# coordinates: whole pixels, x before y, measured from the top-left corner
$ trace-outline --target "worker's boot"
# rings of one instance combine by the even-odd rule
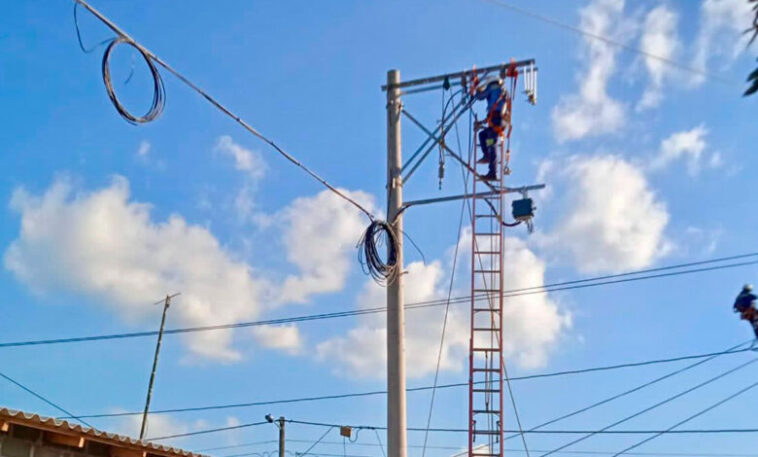
[[[497,175],[493,161],[488,162],[490,163],[489,170],[487,174],[481,177],[483,181],[495,181],[498,179]],[[758,330],[755,331],[758,332]]]

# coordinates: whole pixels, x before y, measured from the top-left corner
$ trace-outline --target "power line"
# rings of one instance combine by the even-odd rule
[[[675,370],[652,380],[622,392],[573,411],[542,423],[532,428],[534,430],[544,427],[592,409],[636,392],[662,381],[706,363],[724,354],[716,354],[698,361],[681,368]],[[745,342],[727,349],[725,353],[735,350],[741,346],[751,342],[752,340]],[[505,440],[511,439],[519,436],[515,434],[505,438]]]
[[[552,435],[571,434],[593,434],[626,435],[653,434],[729,434],[758,433],[758,428],[738,428],[703,429],[657,430],[648,429],[638,430],[537,430],[531,431],[525,430],[523,433]],[[255,422],[236,426],[201,430],[187,433],[155,438],[151,438],[152,441],[212,433],[264,424],[268,422]],[[289,423],[309,426],[333,428],[343,426],[338,424],[287,419]],[[468,433],[468,428],[429,428],[429,432],[442,433]],[[349,425],[354,430],[386,430],[387,426],[357,425]],[[427,427],[408,427],[407,430],[413,432],[425,432]],[[509,433],[517,432],[517,430],[504,430]]]
[[[556,19],[536,13],[501,0],[482,0],[482,1],[534,19],[553,26],[567,30],[621,49],[644,56],[683,71],[705,77],[715,82],[732,87],[738,85],[738,82],[729,80],[700,69],[695,68],[678,62],[672,59],[654,54],[641,49],[613,39],[586,30],[560,21]]]
[[[164,409],[151,411],[151,414],[178,413],[240,408],[304,402],[330,400],[385,395],[387,390],[376,390],[363,392],[303,397],[275,400],[238,403],[192,407]],[[718,356],[723,355],[732,355],[752,351],[752,349],[741,349],[682,356],[677,357],[586,368],[528,375],[509,378],[513,381],[517,381],[555,377],[567,375],[571,375],[638,367]],[[89,418],[121,417],[142,414],[142,412],[129,412],[82,415],[78,417]],[[437,389],[455,388],[469,386],[467,382],[438,385]],[[420,386],[407,389],[407,392],[415,392],[431,390],[434,386]]]
[[[243,424],[234,426],[230,426],[217,428],[207,429],[184,433],[164,436],[147,438],[147,441],[152,441],[165,440],[167,439],[185,437],[213,433],[252,427],[266,424],[270,423],[267,421],[263,421],[257,422]]]
[[[737,255],[648,269],[618,274],[601,276],[508,290],[504,291],[504,298],[578,289],[637,281],[670,277],[754,265],[758,264],[758,260],[741,262],[677,271],[661,274],[646,274],[680,269],[754,257],[758,256],[758,252]],[[165,335],[224,330],[269,325],[278,325],[345,317],[349,317],[386,312],[386,307],[369,308],[264,320],[215,325],[168,329],[164,331]],[[19,341],[0,343],[0,349],[4,348],[112,340],[156,336],[159,331],[146,331],[73,337]],[[444,299],[434,299],[406,304],[407,310],[444,306],[449,302]],[[449,299],[452,304],[468,303],[472,296],[460,296]],[[475,299],[485,299],[487,294],[482,294]]]
[[[4,374],[0,372],[0,377],[1,377],[35,397],[40,400],[59,411],[65,414],[69,417],[77,420],[83,424],[91,428],[95,428],[92,425],[85,421],[80,417],[73,414],[64,408],[35,391],[19,382]]]
[[[165,69],[231,119],[250,133],[270,146],[287,160],[301,169],[332,192],[352,205],[362,212],[371,220],[375,220],[373,214],[353,199],[332,185],[279,146],[275,142],[264,135],[210,95],[204,90],[169,65],[154,53],[146,48],[126,33],[113,22],[83,0],[72,0],[84,7],[117,35],[118,37],[114,39],[108,49],[122,42],[132,46],[138,50],[146,60],[151,68],[155,68],[150,62],[155,62]],[[104,79],[108,66],[107,58],[109,54],[106,52],[103,62]],[[109,95],[115,106],[119,107],[110,88]],[[106,85],[109,88],[109,79],[105,79]],[[157,78],[161,78],[155,69],[154,76],[158,74]]]
[[[444,346],[452,294],[454,283],[460,244],[459,240],[461,236],[466,205],[466,201],[462,200],[459,218],[459,224],[455,241],[455,245],[447,296],[443,321],[436,363],[431,396],[427,419],[427,427],[431,426],[433,412],[436,395],[436,391]],[[421,456],[425,457],[429,434],[425,433]],[[468,179],[470,172],[467,175],[462,169],[464,181],[464,188],[468,190]],[[443,102],[444,100],[444,91],[443,93]],[[444,118],[444,109],[443,114],[442,118]]]
[[[696,452],[662,452],[626,452],[625,455],[630,455],[654,457],[660,456],[661,457],[758,457],[758,454],[738,453],[718,453]],[[275,440],[262,441],[232,445],[201,449],[196,450],[196,452],[203,452],[228,449],[251,446],[273,444],[278,441]],[[557,454],[602,455],[614,455],[617,451],[577,450],[565,450],[557,452]],[[454,446],[428,445],[426,449],[457,451],[461,450],[464,446]],[[352,446],[365,447],[380,447],[380,444],[372,443],[352,443]],[[327,445],[342,446],[343,442],[333,441],[321,441],[321,445]],[[287,439],[286,442],[299,443],[309,443],[312,441],[300,439]],[[505,448],[504,450],[508,452],[525,452],[522,448]],[[407,448],[423,448],[422,444],[409,444]],[[242,454],[234,454],[238,457],[248,455],[254,455],[257,453],[246,453]],[[536,449],[532,449],[533,452],[548,452],[548,450]]]
[[[545,457],[558,451],[574,445],[600,433],[607,431],[612,428],[659,407],[725,377],[752,364],[758,362],[758,358],[755,358],[721,373],[705,381],[693,386],[643,409],[610,424],[597,431],[589,433],[582,437],[576,439],[558,447],[551,451],[543,454],[539,457]]]
[[[330,431],[334,429],[334,427],[329,427],[319,439],[312,443],[306,451],[302,453],[296,453],[296,455],[306,456],[311,450],[323,440]]]
[[[559,435],[566,434],[596,434],[619,435],[661,434],[731,434],[758,433],[758,428],[722,428],[718,429],[691,429],[669,430],[526,430],[522,433],[535,434]],[[153,438],[149,438],[148,441],[155,441],[214,433],[261,425],[269,423],[264,421],[244,424],[228,427],[215,428]],[[411,432],[422,432],[449,433],[468,433],[468,429],[458,428],[442,428],[408,427],[407,430]],[[293,420],[288,419],[287,422],[303,425],[332,428],[339,427],[339,424]],[[386,430],[387,426],[350,425],[353,430]],[[516,430],[503,430],[508,433],[519,432]]]
[[[652,436],[642,440],[634,444],[615,454],[614,457],[623,454],[664,434],[671,431],[677,427],[686,423],[708,412],[748,391],[758,386],[758,382],[755,382],[744,388],[715,403],[680,421],[663,431],[659,432]]]

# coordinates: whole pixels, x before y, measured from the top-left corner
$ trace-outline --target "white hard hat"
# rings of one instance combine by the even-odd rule
[[[496,84],[501,85],[503,81],[499,78],[495,76],[491,76],[486,78],[482,81],[481,82],[477,88],[477,90],[482,91],[486,89],[489,85],[493,83],[498,83]]]
[[[745,284],[743,288],[743,290],[747,291],[751,291],[753,290],[753,286],[750,284]]]

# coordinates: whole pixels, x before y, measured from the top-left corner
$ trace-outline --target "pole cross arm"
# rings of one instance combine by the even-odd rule
[[[441,197],[435,198],[406,201],[403,205],[404,210],[413,206],[418,206],[436,203],[440,203],[460,200],[477,197],[477,198],[492,196],[500,194],[517,193],[523,194],[530,191],[539,190],[546,188],[546,184],[538,184],[532,185],[510,188],[512,187],[507,187],[501,190],[472,194],[464,194]]]
[[[504,71],[513,67],[517,68],[529,66],[533,66],[535,62],[534,58],[520,61],[504,63],[477,69],[467,70],[439,75],[431,77],[417,79],[403,82],[391,85],[392,88],[402,88],[442,82],[446,79],[449,80],[468,76],[485,74],[494,71]],[[391,86],[389,85],[384,85],[380,88],[385,92]]]

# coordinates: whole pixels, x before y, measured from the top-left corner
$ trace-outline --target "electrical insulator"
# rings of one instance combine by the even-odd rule
[[[443,179],[444,181],[445,171],[445,165],[444,156],[442,156],[442,158],[439,163],[438,173],[439,183],[439,189],[441,190]]]

